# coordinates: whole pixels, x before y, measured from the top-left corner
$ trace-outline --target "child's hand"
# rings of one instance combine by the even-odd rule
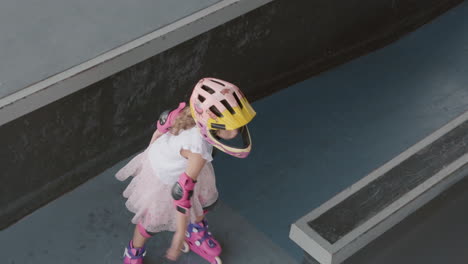
[[[166,258],[172,261],[176,261],[180,255],[181,253],[180,246],[175,246],[177,247],[172,246],[167,250],[166,254]]]
[[[166,254],[166,258],[172,261],[176,261],[180,255],[181,254],[181,250],[184,239],[184,236],[179,234],[177,231],[174,235],[171,245],[171,247],[167,250]]]
[[[166,254],[166,258],[172,261],[176,261],[180,255],[182,246],[185,239],[185,233],[186,221],[187,217],[181,213],[177,213],[178,223],[183,229],[180,228],[174,233],[172,241],[171,246],[167,251]]]

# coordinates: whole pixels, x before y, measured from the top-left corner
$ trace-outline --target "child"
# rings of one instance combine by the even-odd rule
[[[116,174],[116,178],[122,181],[130,176],[134,177],[122,195],[128,199],[125,206],[135,214],[131,222],[136,225],[133,236],[125,250],[124,264],[142,264],[146,251],[144,245],[148,238],[161,231],[175,231],[171,246],[166,253],[166,257],[171,260],[176,260],[180,254],[187,229],[187,242],[191,249],[212,263],[221,262],[218,256],[222,251],[218,243],[207,230],[207,223],[204,216],[208,208],[215,204],[218,198],[212,161],[212,147],[214,146],[224,152],[243,159],[250,153],[251,146],[249,130],[246,126],[255,116],[254,111],[238,87],[230,83],[215,78],[204,78],[197,83],[191,95],[189,107],[185,107],[185,103],[181,103],[177,109],[169,113],[163,113],[158,123],[158,127],[151,140],[149,147],[142,153],[138,155]],[[226,142],[236,137],[241,132],[244,143],[242,147],[236,147]]]

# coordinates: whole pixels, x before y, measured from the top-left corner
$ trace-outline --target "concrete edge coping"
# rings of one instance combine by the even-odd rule
[[[68,95],[80,90],[109,76],[158,54],[194,37],[212,29],[274,0],[223,0],[184,18],[116,48],[85,62],[29,86],[19,91],[0,99],[0,126]]]
[[[290,233],[290,238],[297,244],[307,253],[323,264],[333,264],[340,263],[392,227],[416,210],[458,181],[463,178],[463,173],[456,172],[468,163],[468,154],[464,155],[453,162],[412,190],[396,200],[382,211],[372,217],[349,233],[339,239],[336,243],[332,244],[322,237],[307,224],[317,218],[327,211],[346,199],[411,156],[468,120],[468,111],[467,111],[408,149],[393,159],[350,186],[297,221],[291,226]]]

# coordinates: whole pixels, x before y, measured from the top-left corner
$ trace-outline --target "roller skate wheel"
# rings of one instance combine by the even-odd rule
[[[211,264],[222,264],[222,262],[220,258],[218,257],[216,257],[214,262]]]
[[[191,250],[190,249],[189,245],[185,242],[183,242],[183,245],[181,251],[185,253],[187,253]]]

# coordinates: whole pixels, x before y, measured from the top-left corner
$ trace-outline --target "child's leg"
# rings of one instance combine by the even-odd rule
[[[199,223],[203,221],[205,217],[206,214],[211,211],[215,208],[218,202],[218,200],[217,199],[214,203],[208,206],[202,208],[203,210],[203,214],[201,215],[196,217],[195,222],[195,223]]]
[[[202,221],[207,213],[211,211],[217,206],[218,200],[215,201],[215,202],[208,206],[204,207],[203,208],[203,215],[199,216],[196,217],[196,223],[198,223]]]
[[[145,244],[148,239],[153,235],[146,231],[142,225],[138,224],[135,227],[133,238],[125,249],[124,256],[124,264],[143,264],[143,259],[146,254]]]
[[[194,223],[190,223],[187,228],[187,236],[186,241],[192,251],[209,261],[210,263],[214,263],[215,259],[220,264],[219,254],[220,256],[222,249],[217,240],[213,237],[211,233],[208,229],[208,224],[205,218],[207,212],[214,207],[215,203],[208,207],[204,208],[204,214],[197,216]]]
[[[196,217],[196,223],[198,223],[202,221],[205,217],[204,213],[203,215],[199,216]]]
[[[133,245],[135,248],[139,248],[143,247],[146,242],[152,235],[152,234],[145,230],[143,226],[140,224],[136,224],[135,227],[133,238]]]

